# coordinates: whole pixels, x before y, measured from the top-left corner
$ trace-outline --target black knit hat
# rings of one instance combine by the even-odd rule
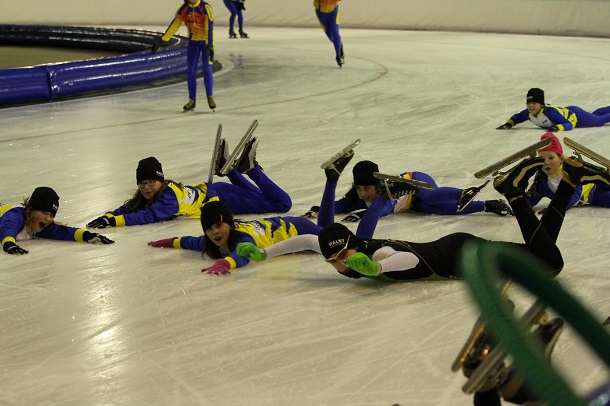
[[[234,227],[234,221],[232,211],[228,205],[219,201],[213,201],[205,204],[201,209],[201,226],[204,231],[210,228],[215,224],[219,222],[225,222]]]
[[[357,163],[352,170],[353,174],[353,180],[355,185],[364,186],[372,185],[376,185],[379,183],[379,179],[375,178],[373,175],[374,172],[379,172],[379,168],[377,164],[371,161],[364,160]]]
[[[157,159],[153,157],[150,157],[140,160],[138,166],[136,170],[136,177],[137,183],[148,180],[158,180],[162,182],[164,181],[164,176],[161,163]]]
[[[59,208],[59,197],[53,189],[49,187],[37,187],[33,192],[31,196],[28,200],[27,207],[28,209],[33,210],[46,211],[52,213],[54,218]]]
[[[545,102],[544,92],[542,89],[536,88],[532,88],[527,92],[526,103],[534,102],[532,103],[539,103],[544,106]]]
[[[359,245],[359,239],[344,225],[337,223],[332,223],[321,230],[318,237],[318,240],[322,254],[327,259],[329,259],[337,254],[344,249],[354,248]]]

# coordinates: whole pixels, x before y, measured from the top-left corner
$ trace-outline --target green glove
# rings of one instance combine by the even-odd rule
[[[243,242],[245,243],[239,243],[236,250],[238,255],[249,259],[258,262],[266,260],[266,253],[264,249],[260,248],[255,245],[251,243]]]
[[[371,276],[378,276],[380,268],[379,264],[371,260],[368,256],[363,253],[358,252],[348,257],[345,261],[345,264],[350,268],[364,275]]]

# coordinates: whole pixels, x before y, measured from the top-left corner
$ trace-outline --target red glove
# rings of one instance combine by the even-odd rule
[[[205,268],[202,269],[202,272],[207,272],[205,273],[215,275],[226,274],[230,274],[230,270],[231,266],[229,262],[225,259],[218,259],[211,267]]]
[[[163,248],[173,248],[173,241],[179,237],[171,237],[173,238],[168,238],[149,242],[148,245],[152,247]]]

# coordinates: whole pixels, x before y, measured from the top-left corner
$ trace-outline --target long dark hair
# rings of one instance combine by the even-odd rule
[[[357,202],[361,200],[358,196],[358,194],[356,190],[356,185],[352,183],[352,186],[344,196],[344,197],[349,203],[353,205],[357,203]],[[389,200],[387,194],[386,190],[381,186],[381,182],[378,183],[374,185],[371,185],[376,187],[377,193],[383,196],[387,199]]]
[[[152,197],[149,201],[142,194],[139,189],[134,193],[133,197],[128,200],[124,202],[123,207],[128,207],[134,212],[140,211],[144,209],[158,199],[158,198],[165,190],[169,184],[174,184],[182,190],[184,189],[184,185],[182,183],[176,182],[172,180],[164,180],[160,189]]]

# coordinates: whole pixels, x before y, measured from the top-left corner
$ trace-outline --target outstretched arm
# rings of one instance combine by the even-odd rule
[[[268,258],[291,253],[309,250],[319,253],[321,253],[317,235],[305,234],[290,238],[264,248],[260,248],[250,243],[244,243],[238,244],[237,249],[238,256],[239,255],[255,261],[262,261]]]

